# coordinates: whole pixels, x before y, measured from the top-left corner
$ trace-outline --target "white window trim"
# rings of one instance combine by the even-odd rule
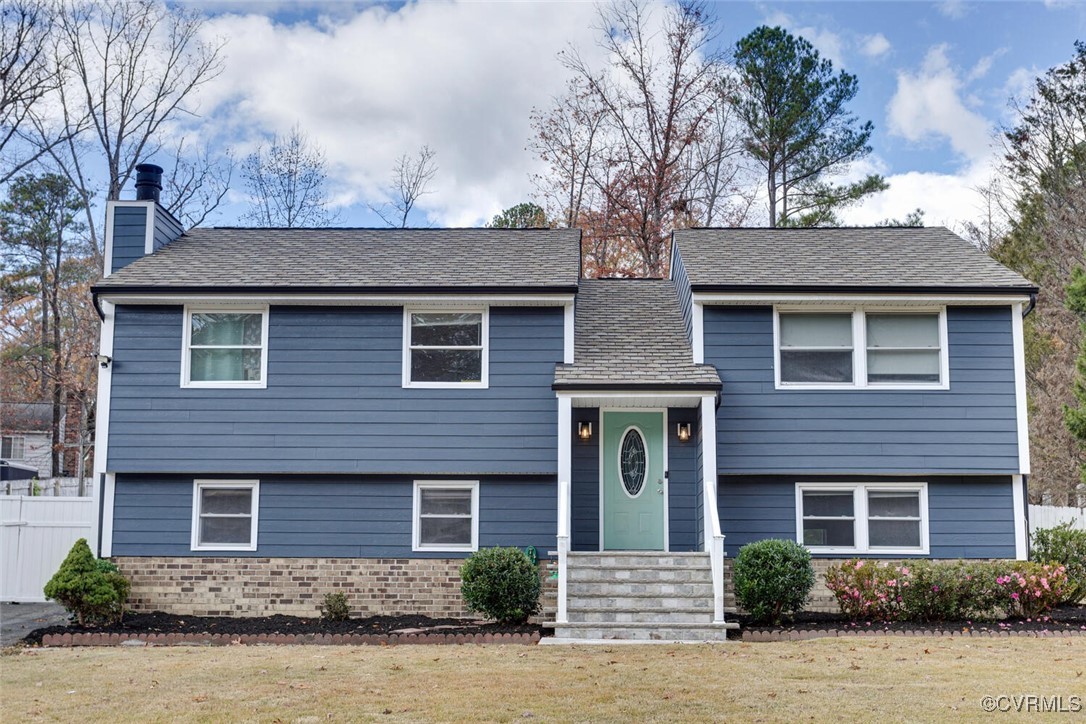
[[[813,483],[796,483],[795,501],[796,511],[796,541],[815,554],[843,554],[847,555],[864,554],[913,555],[927,555],[929,551],[929,512],[926,482],[900,482],[834,483],[827,482]],[[920,522],[920,548],[870,546],[869,541],[867,492],[919,492]],[[856,545],[851,547],[805,545],[803,538],[803,493],[811,491],[829,491],[852,492],[853,499],[854,538]]]
[[[257,551],[257,545],[259,502],[259,480],[207,480],[195,479],[193,487],[191,546],[191,551]],[[202,544],[199,540],[199,531],[201,491],[205,489],[248,489],[252,490],[251,505],[251,528],[249,544]]]
[[[269,342],[269,305],[251,306],[213,305],[191,306],[185,305],[184,312],[181,369],[181,388],[238,389],[265,389],[267,385],[267,373]],[[261,357],[259,381],[191,381],[191,323],[193,313],[221,313],[224,312],[261,314]]]
[[[775,390],[950,390],[949,357],[946,306],[927,307],[877,306],[813,306],[775,305],[773,314],[774,378]],[[867,382],[867,349],[866,316],[869,312],[873,314],[916,313],[938,314],[940,382],[935,383],[896,383]],[[781,381],[780,318],[781,313],[851,313],[852,319],[853,382],[836,383],[813,383],[785,382]]]
[[[478,550],[479,530],[479,481],[442,480],[414,480],[412,516],[412,550],[416,552],[473,552]],[[466,546],[434,545],[424,545],[421,541],[421,492],[425,489],[458,489],[471,491],[471,544]]]
[[[437,307],[423,307],[405,306],[403,315],[402,372],[402,388],[457,389],[489,389],[489,306]],[[411,315],[422,313],[481,313],[481,380],[476,382],[446,382],[412,381],[411,376]],[[454,349],[454,347],[442,347],[439,349]]]
[[[3,438],[11,440],[11,455],[7,456],[7,459],[14,460],[26,460],[26,436],[14,434],[12,435],[2,435]],[[15,455],[16,449],[16,441],[19,441],[18,449],[19,455]]]

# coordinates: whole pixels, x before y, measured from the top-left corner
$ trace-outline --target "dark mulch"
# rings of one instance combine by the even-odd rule
[[[81,627],[74,623],[64,626],[55,626],[34,630],[22,640],[25,645],[39,645],[45,635],[71,633],[165,634],[174,633],[244,635],[273,634],[334,634],[385,635],[395,633],[485,634],[531,634],[550,635],[553,631],[536,625],[508,625],[452,618],[438,619],[414,615],[374,617],[336,621],[280,615],[264,617],[226,617],[184,616],[159,612],[145,613],[127,613],[121,623],[98,626]]]
[[[1055,632],[1067,630],[1086,631],[1086,605],[1066,605],[1055,608],[1046,615],[1029,619],[1007,619],[995,621],[972,620],[968,621],[910,622],[886,622],[870,620],[852,621],[836,613],[802,612],[780,626],[752,625],[749,616],[741,615],[735,616],[741,625],[740,631],[798,631],[863,630],[886,631],[1044,631]]]

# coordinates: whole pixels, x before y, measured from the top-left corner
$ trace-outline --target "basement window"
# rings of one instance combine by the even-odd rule
[[[234,550],[255,551],[257,547],[257,534],[259,503],[259,481],[219,481],[195,480],[194,488],[191,550]]]
[[[923,483],[870,483],[848,484],[826,483],[799,483],[796,489],[797,523],[797,540],[815,553],[850,554],[861,553],[924,554],[928,552],[927,484]]]
[[[474,551],[478,549],[478,507],[479,481],[415,481],[413,511],[413,550],[418,551]]]

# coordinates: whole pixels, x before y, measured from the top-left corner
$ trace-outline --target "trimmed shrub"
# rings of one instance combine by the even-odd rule
[[[463,597],[468,609],[500,623],[523,623],[540,610],[541,581],[538,569],[521,549],[513,547],[480,549],[467,559],[460,570]]]
[[[350,615],[350,608],[349,601],[345,593],[341,592],[328,593],[324,596],[323,603],[320,608],[321,614],[321,618],[328,621],[345,621],[349,619]]]
[[[130,590],[130,583],[111,562],[94,558],[86,539],[79,539],[74,545],[58,570],[44,588],[44,596],[58,602],[74,615],[81,626],[92,623],[120,621],[124,612],[124,605]]]
[[[1039,563],[1057,563],[1065,566],[1069,582],[1064,603],[1077,603],[1086,599],[1086,530],[1076,529],[1068,522],[1055,527],[1035,530],[1032,534],[1030,560]]]
[[[1008,564],[1000,561],[967,561],[937,562],[917,560],[908,567],[908,575],[901,590],[902,618],[911,621],[940,621],[996,618],[1002,611],[1006,595],[998,580]]]
[[[794,541],[768,539],[745,545],[740,549],[733,568],[734,585],[737,602],[758,622],[779,623],[783,615],[792,615],[805,605],[815,581],[815,576],[809,551]]]

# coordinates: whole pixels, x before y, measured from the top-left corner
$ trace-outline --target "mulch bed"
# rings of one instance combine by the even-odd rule
[[[95,645],[190,644],[218,645],[241,644],[369,644],[374,645],[492,643],[537,643],[541,637],[551,635],[552,630],[535,625],[507,625],[459,619],[435,619],[423,616],[379,616],[338,622],[279,615],[267,617],[216,617],[184,616],[157,612],[127,614],[121,623],[98,627],[56,626],[34,630],[23,639],[24,645],[67,646]],[[732,614],[728,619],[740,622],[740,629],[729,633],[729,638],[747,641],[777,641],[846,636],[967,636],[991,637],[1008,636],[1086,636],[1086,606],[1062,606],[1041,617],[1030,619],[917,623],[909,622],[851,621],[835,613],[802,612],[780,627],[753,625],[748,616]]]
[[[1009,619],[994,621],[887,622],[870,620],[851,621],[836,613],[803,612],[781,626],[752,625],[749,616],[739,615],[731,618],[740,622],[737,638],[747,641],[772,641],[816,638],[830,636],[869,635],[899,635],[908,636],[931,635],[1006,636],[1086,636],[1086,605],[1066,605],[1055,608],[1046,615],[1029,619]]]
[[[81,627],[74,623],[37,629],[22,639],[25,645],[61,645],[60,639],[67,635],[66,645],[116,643],[129,639],[158,643],[187,643],[229,643],[240,642],[263,643],[420,643],[423,637],[429,643],[498,642],[528,642],[550,632],[537,625],[508,625],[459,619],[437,619],[415,615],[374,617],[336,621],[280,615],[264,617],[230,617],[186,616],[156,612],[126,614],[122,622],[100,626]],[[279,640],[291,636],[289,641]]]

